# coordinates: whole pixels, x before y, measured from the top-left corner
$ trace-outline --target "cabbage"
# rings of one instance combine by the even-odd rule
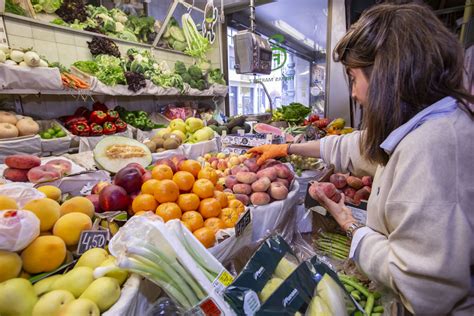
[[[39,12],[43,11],[47,13],[54,13],[61,6],[62,2],[62,0],[32,0],[32,4],[35,11],[35,12]]]
[[[317,293],[326,304],[331,312],[332,315],[337,316],[345,316],[347,315],[345,298],[345,294],[341,288],[334,280],[329,274],[325,274],[321,280],[318,284],[316,289]]]

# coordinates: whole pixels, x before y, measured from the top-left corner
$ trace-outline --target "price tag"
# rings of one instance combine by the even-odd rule
[[[222,294],[227,287],[232,283],[234,279],[232,275],[227,271],[223,270],[215,280],[214,279],[213,285],[217,293]]]
[[[239,220],[236,225],[235,228],[236,237],[239,237],[243,233],[245,229],[251,222],[251,214],[250,209],[247,209],[247,210],[244,214]]]
[[[77,254],[81,255],[88,250],[94,248],[105,248],[108,237],[108,230],[87,230],[81,232],[81,234],[77,250]]]

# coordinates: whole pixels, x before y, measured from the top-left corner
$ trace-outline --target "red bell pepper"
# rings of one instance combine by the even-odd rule
[[[98,101],[93,104],[93,111],[100,111],[107,112],[108,110],[107,106],[106,105]]]
[[[69,129],[73,125],[77,123],[86,123],[88,122],[86,118],[84,117],[73,116],[75,115],[67,117],[64,121],[65,126]]]
[[[311,122],[309,120],[305,119],[303,123],[304,126],[306,126],[310,124]]]
[[[80,106],[75,112],[74,115],[78,117],[82,117],[89,118],[91,111],[85,107],[84,106]]]
[[[73,124],[71,128],[71,132],[75,135],[80,136],[89,136],[90,132],[90,127],[87,123],[79,122],[74,124]]]
[[[116,127],[114,123],[110,122],[105,122],[103,126],[104,134],[107,135],[108,135],[116,133]]]
[[[309,116],[309,119],[308,117],[309,122],[315,122],[319,120],[319,118],[320,120],[319,115],[315,114],[313,114]]]
[[[115,122],[116,130],[118,133],[121,132],[125,131],[127,128],[127,123],[126,123],[122,120],[121,119],[117,119]]]
[[[104,124],[107,120],[107,115],[105,112],[98,110],[97,111],[93,111],[90,116],[89,120],[91,123],[95,123],[100,125]]]
[[[94,123],[93,122],[90,126],[91,131],[90,135],[93,136],[99,136],[103,135],[103,127],[101,125]]]
[[[116,120],[120,118],[119,113],[116,111],[112,110],[108,110],[107,113],[107,121],[111,122],[115,122]]]
[[[327,118],[324,118],[320,119],[314,122],[313,125],[319,128],[320,129],[327,127],[330,122],[331,121]]]

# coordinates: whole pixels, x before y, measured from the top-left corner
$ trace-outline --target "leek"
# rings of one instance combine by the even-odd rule
[[[193,57],[201,59],[205,59],[207,51],[210,49],[210,44],[207,38],[203,37],[199,31],[198,31],[196,26],[190,14],[185,13],[182,17],[182,25],[188,48],[185,51],[185,53]]]
[[[279,262],[276,268],[275,267],[274,275],[281,279],[285,280],[287,278],[291,275],[294,270],[296,270],[297,266],[296,264],[283,257]]]
[[[326,273],[321,280],[317,285],[317,295],[321,297],[327,305],[334,316],[343,316],[348,315],[345,306],[346,304],[343,291],[335,281]]]
[[[311,301],[306,313],[307,316],[331,316],[333,315],[331,311],[327,305],[321,297],[317,296],[315,296]]]

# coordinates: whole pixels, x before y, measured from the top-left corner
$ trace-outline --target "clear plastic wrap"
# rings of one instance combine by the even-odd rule
[[[5,210],[0,212],[0,250],[15,252],[20,251],[26,247],[36,238],[39,236],[40,230],[40,222],[33,212],[21,210]]]
[[[9,197],[15,200],[19,209],[22,209],[24,205],[26,205],[30,200],[45,198],[46,196],[45,194],[39,191],[33,187],[33,184],[29,183],[8,183],[0,186],[0,195]]]

